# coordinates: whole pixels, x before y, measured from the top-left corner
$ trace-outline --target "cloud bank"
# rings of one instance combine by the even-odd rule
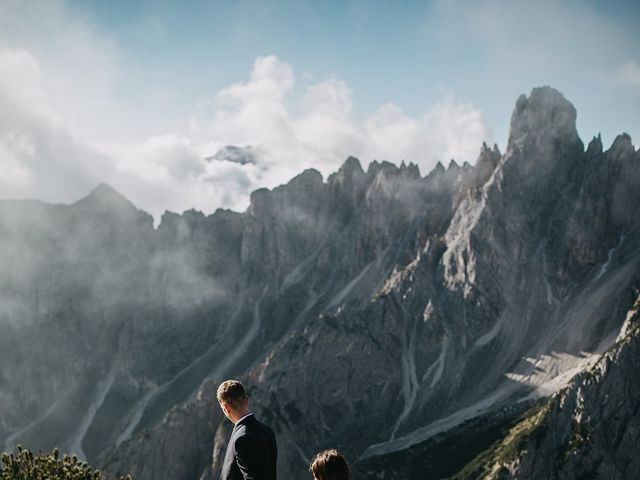
[[[266,20],[250,17],[255,5],[250,2],[230,11],[222,37],[209,36],[210,23],[201,21],[199,32],[190,21],[193,11],[119,8],[123,18],[111,18],[95,5],[62,0],[0,1],[0,198],[38,198],[52,202],[72,202],[105,181],[157,218],[166,209],[180,212],[193,207],[208,213],[221,206],[243,211],[253,188],[278,186],[306,168],[315,167],[325,175],[337,169],[348,155],[357,155],[366,166],[371,160],[414,161],[425,175],[437,161],[475,161],[482,140],[504,145],[514,98],[534,86],[552,84],[579,106],[578,127],[585,141],[602,129],[605,144],[626,129],[637,142],[637,106],[640,90],[640,63],[634,46],[638,37],[629,18],[637,9],[602,9],[594,2],[547,0],[536,2],[497,0],[442,0],[394,8],[394,15],[348,2],[351,8],[337,9],[328,18],[319,10],[296,25],[280,25],[282,6],[271,8]],[[251,146],[258,160],[243,165],[227,161],[205,160],[227,145]],[[301,41],[300,49],[282,47],[282,37]],[[220,5],[208,5],[200,13],[220,15]],[[282,52],[289,57],[255,56],[260,52]],[[219,48],[221,38],[229,39],[228,48]],[[475,105],[460,99],[474,98]]]
[[[296,87],[297,79],[292,66],[272,55],[256,59],[248,79],[229,86],[216,93],[193,114],[186,133],[169,133],[126,143],[97,142],[86,138],[57,111],[43,86],[47,80],[36,57],[28,50],[4,49],[0,54],[0,189],[4,198],[40,198],[47,201],[66,202],[79,198],[99,182],[107,182],[157,217],[165,210],[182,211],[193,207],[208,213],[220,207],[242,210],[247,207],[250,191],[263,186],[272,187],[285,182],[305,168],[316,168],[326,175],[336,170],[349,155],[359,156],[364,164],[372,160],[414,161],[425,174],[440,160],[456,159],[473,161],[488,133],[480,113],[473,105],[462,103],[449,96],[419,117],[410,117],[392,103],[385,104],[369,117],[359,118],[352,113],[352,93],[347,83],[335,78]],[[242,165],[232,162],[204,160],[226,145],[251,146],[258,152],[258,162]]]

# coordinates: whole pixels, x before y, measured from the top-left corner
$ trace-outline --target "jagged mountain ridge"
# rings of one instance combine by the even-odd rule
[[[365,173],[354,158],[324,182],[316,171],[306,171],[282,188],[254,192],[247,213],[218,212],[209,217],[193,212],[166,215],[156,233],[147,225],[134,236],[142,247],[131,254],[138,264],[154,266],[136,274],[115,272],[132,280],[122,292],[134,298],[97,311],[109,319],[87,338],[97,338],[101,328],[114,332],[109,351],[100,356],[98,373],[84,384],[96,414],[79,444],[98,458],[106,458],[113,444],[144,428],[149,432],[124,442],[111,459],[111,471],[133,471],[140,478],[191,478],[211,475],[218,465],[209,466],[212,442],[216,454],[224,445],[225,425],[212,407],[214,383],[223,376],[247,373],[257,411],[271,422],[280,436],[283,478],[298,478],[313,451],[332,444],[348,452],[350,458],[369,457],[405,448],[466,419],[540,391],[530,362],[556,350],[566,355],[566,365],[549,360],[547,367],[562,370],[580,363],[581,350],[597,354],[620,327],[617,313],[628,307],[630,289],[636,282],[637,212],[638,154],[622,135],[606,153],[596,138],[585,152],[575,130],[575,110],[558,92],[544,88],[518,100],[506,154],[484,147],[475,166],[439,165],[424,179],[414,166],[373,163]],[[178,410],[170,408],[187,400],[206,376],[210,376],[197,397]],[[581,316],[580,301],[594,298],[595,311]],[[180,303],[184,298],[200,307],[185,314]],[[169,448],[178,459],[168,467],[162,459]],[[115,311],[143,313],[124,321]],[[586,331],[582,339],[571,335],[577,326]],[[81,371],[67,374],[67,386]],[[191,287],[206,285],[195,297]],[[33,410],[42,414],[46,405],[36,405]],[[127,360],[108,361],[117,354]],[[65,389],[54,384],[52,393]]]
[[[334,183],[324,183],[319,173],[311,169],[274,191],[254,191],[251,208],[245,215],[222,210],[208,217],[193,211],[180,215],[166,213],[155,232],[150,217],[104,184],[72,206],[50,206],[37,201],[2,202],[3,252],[5,295],[20,309],[6,309],[5,316],[10,329],[4,337],[6,358],[4,375],[10,385],[13,368],[24,392],[13,396],[7,391],[2,425],[8,448],[19,439],[35,447],[63,446],[98,461],[111,445],[120,442],[142,427],[153,426],[171,407],[192,395],[202,380],[217,369],[222,373],[253,360],[251,346],[256,338],[239,338],[247,353],[232,339],[248,330],[255,337],[272,342],[290,327],[278,310],[267,316],[264,326],[256,323],[256,302],[267,296],[273,308],[291,309],[300,308],[295,298],[276,304],[263,284],[268,281],[283,283],[284,273],[319,246],[320,232],[328,228],[341,228],[351,218],[328,219],[328,212],[337,204],[341,186],[355,171],[364,185],[365,175],[356,159],[349,159]],[[393,176],[407,172],[419,179],[417,168],[374,163],[367,174],[370,182],[380,171]],[[263,238],[270,223],[276,223],[301,232],[293,238]],[[352,273],[332,270],[318,277],[319,289],[328,283],[346,281]],[[309,230],[307,215],[323,216],[319,224]],[[93,422],[77,424],[83,410]],[[53,336],[40,335],[41,329],[56,329]],[[13,350],[8,345],[24,342],[26,348]],[[216,323],[216,316],[232,321]],[[345,269],[359,269],[357,265],[344,265]],[[90,349],[98,341],[102,348]],[[38,360],[24,363],[24,357]],[[317,197],[307,195],[315,189]]]
[[[621,313],[631,300],[630,288],[637,283],[637,218],[622,215],[612,200],[622,188],[631,193],[638,180],[637,152],[628,149],[625,135],[605,154],[595,138],[586,154],[575,130],[575,110],[559,93],[542,88],[518,103],[512,124],[518,124],[520,114],[529,115],[544,103],[543,133],[530,128],[531,121],[522,121],[526,132],[512,131],[512,141],[504,157],[484,149],[475,169],[476,179],[464,179],[454,164],[446,173],[440,165],[431,175],[449,174],[448,189],[429,189],[429,203],[409,222],[394,251],[380,253],[376,262],[361,271],[338,302],[348,305],[310,321],[303,331],[292,335],[250,374],[259,413],[275,424],[284,441],[283,471],[292,478],[304,474],[305,463],[313,451],[334,444],[354,458],[367,458],[404,448],[519,397],[549,394],[544,381],[558,373],[587,366],[582,351],[596,353],[606,348],[619,327]],[[151,452],[168,447],[172,433],[158,429],[147,443],[135,443],[130,449]],[[383,262],[385,257],[391,259],[386,282],[366,283],[367,271]],[[425,318],[436,318],[425,328],[422,323],[414,322],[425,337],[432,336],[434,343],[421,342],[419,349],[407,318]],[[216,476],[217,462],[224,447],[226,425],[222,423],[217,433],[212,478]],[[595,218],[585,216],[582,206],[594,202],[602,215]],[[459,333],[458,352],[452,354],[447,330]],[[466,268],[481,247],[486,260],[472,269]],[[521,311],[503,300],[509,288]],[[614,274],[612,266],[624,256],[623,267]],[[418,428],[402,424],[408,417],[417,420]],[[632,205],[637,205],[637,195],[624,195]],[[361,295],[343,301],[358,286]],[[553,360],[555,348],[564,353],[560,361]],[[533,375],[541,366],[547,369],[544,375]],[[585,329],[581,339],[571,333]],[[327,372],[325,364],[341,366]],[[423,365],[420,375],[414,365],[419,362]],[[399,440],[384,442],[395,433]],[[596,184],[600,192],[590,199]],[[621,238],[626,229],[631,241]],[[379,438],[383,445],[370,446]],[[399,413],[390,420],[389,411]],[[447,361],[452,375],[445,371]],[[540,161],[540,172],[533,168]],[[516,349],[505,347],[516,342]],[[415,386],[419,377],[424,385]],[[127,458],[126,450],[117,454]]]

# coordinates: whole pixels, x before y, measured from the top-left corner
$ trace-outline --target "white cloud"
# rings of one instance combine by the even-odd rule
[[[125,143],[96,142],[83,136],[53,105],[45,88],[46,80],[37,58],[27,50],[5,50],[0,53],[0,172],[3,197],[35,197],[50,201],[72,201],[87,193],[97,183],[106,182],[120,190],[136,204],[157,217],[166,209],[178,211],[194,208],[209,212],[221,207],[243,210],[247,206],[250,191],[263,186],[272,187],[285,182],[305,168],[315,167],[326,175],[336,170],[349,154],[359,156],[364,164],[374,159],[417,161],[424,174],[439,160],[451,158],[473,160],[487,134],[480,113],[470,105],[462,104],[449,97],[418,118],[409,117],[393,104],[384,105],[369,118],[358,118],[352,114],[352,92],[346,83],[334,78],[306,86],[298,96],[294,94],[295,77],[292,66],[273,56],[257,58],[248,81],[232,85],[215,94],[209,106],[193,116],[189,135],[170,133]],[[253,145],[261,159],[257,165],[204,160],[225,145]]]
[[[0,172],[0,185],[3,197],[36,197],[49,201],[62,201],[85,194],[96,178],[106,176],[110,166],[110,160],[84,143],[77,141],[72,132],[65,126],[57,112],[50,103],[42,86],[44,81],[37,59],[25,50],[1,50],[0,55]]]
[[[113,41],[99,34],[91,22],[82,16],[82,9],[59,0],[36,0],[29,2],[18,0],[5,0],[0,3],[0,48],[9,51],[25,51],[35,59],[43,82],[38,87],[46,97],[47,102],[64,122],[67,129],[72,129],[84,138],[96,141],[115,138],[123,133],[120,127],[121,119],[131,117],[131,110],[123,101],[114,101],[118,91],[120,69],[118,48]],[[134,131],[139,128],[133,123],[128,129]]]
[[[637,62],[629,61],[619,67],[616,73],[615,80],[617,84],[633,88],[640,91],[640,66]]]
[[[0,198],[38,198],[51,202],[73,202],[87,193],[98,183],[107,182],[157,218],[167,209],[180,212],[193,207],[208,213],[220,207],[242,210],[247,207],[250,191],[263,186],[272,187],[285,182],[304,169],[314,167],[326,175],[336,170],[349,155],[357,155],[365,165],[372,160],[415,161],[426,174],[438,160],[459,159],[473,161],[487,132],[478,109],[448,97],[421,116],[410,117],[390,102],[365,119],[353,113],[353,92],[343,80],[333,77],[311,84],[307,78],[299,87],[293,67],[275,56],[257,57],[248,79],[229,86],[212,95],[211,101],[197,112],[183,129],[150,135],[142,126],[146,114],[142,106],[130,103],[117,93],[123,79],[118,45],[98,33],[89,22],[63,2],[53,1],[28,3],[10,0],[0,4]],[[254,146],[261,160],[256,165],[204,160],[225,145]]]
[[[193,133],[202,141],[218,141],[221,145],[230,144],[264,146],[271,149],[286,148],[295,139],[291,127],[291,121],[284,102],[286,93],[291,89],[295,81],[291,67],[274,56],[256,59],[249,81],[235,84],[218,92],[212,104],[212,111],[201,112],[193,123]]]
[[[259,174],[262,182],[268,187],[283,182],[305,168],[314,167],[326,175],[337,169],[348,155],[358,156],[366,164],[373,160],[414,161],[425,174],[440,160],[456,159],[474,161],[481,145],[488,135],[480,112],[471,105],[457,102],[450,95],[420,117],[412,118],[392,103],[383,106],[368,118],[359,118],[352,113],[352,92],[346,83],[335,78],[308,85],[296,96],[293,88],[295,81],[292,67],[273,55],[256,59],[250,79],[246,82],[233,85],[218,94],[208,113],[200,112],[193,122],[194,136],[201,139],[214,139],[220,144],[254,145],[262,151],[262,170]]]
[[[427,173],[437,161],[445,161],[451,159],[475,161],[480,143],[487,139],[488,134],[479,111],[471,105],[459,103],[449,97],[436,105],[421,117],[416,119],[406,116],[397,106],[390,104],[382,106],[366,123],[368,140],[378,158],[404,159],[417,162],[422,168],[422,173]]]
[[[479,108],[446,92],[425,112],[409,114],[391,101],[364,117],[354,110],[355,93],[347,83],[328,72],[319,82],[295,72],[294,66],[274,56],[258,57],[246,79],[211,93],[209,101],[188,119],[163,120],[148,98],[157,96],[159,104],[172,93],[149,81],[148,89],[134,89],[142,80],[129,77],[125,47],[104,36],[76,4],[55,0],[0,0],[0,198],[35,197],[56,202],[74,201],[103,180],[124,193],[131,201],[158,217],[164,209],[179,211],[193,207],[209,213],[219,206],[243,210],[253,189],[283,183],[304,169],[313,166],[326,175],[337,169],[348,155],[357,155],[365,166],[372,160],[415,161],[425,175],[438,160],[475,161],[482,141],[490,138]],[[587,82],[575,82],[576,71],[583,78],[606,76],[607,84],[624,85],[640,91],[640,66],[626,47],[634,42],[593,6],[552,0],[536,2],[497,0],[437,0],[430,6],[425,28],[429,45],[437,45],[455,65],[442,64],[461,78],[474,74],[465,84],[483,86],[470,95],[489,103],[503,103],[507,115],[517,94],[534,85],[551,83],[564,91],[569,86],[587,98],[594,94]],[[204,161],[225,145],[254,146],[260,159],[257,165]],[[586,130],[596,132],[602,121],[598,113]],[[464,56],[478,53],[482,68]],[[506,122],[506,117],[491,119],[495,126]],[[443,60],[435,54],[429,61]]]
[[[25,157],[33,156],[34,152],[33,146],[29,138],[24,135],[20,135],[10,131],[6,131],[1,134],[0,139],[0,189],[5,192],[20,191],[28,187],[31,180],[31,174],[25,163],[22,159]]]
[[[109,149],[110,156],[114,159],[116,171],[114,176],[113,185],[127,195],[132,201],[158,218],[165,209],[180,212],[193,208],[209,213],[219,207],[241,210],[247,207],[248,193],[257,186],[257,167],[253,165],[241,165],[229,162],[206,162],[203,147],[196,146],[190,138],[173,134],[149,138],[139,143],[117,146]]]
[[[365,156],[367,145],[366,133],[352,116],[352,93],[347,84],[337,79],[329,79],[316,84],[309,85],[303,93],[301,101],[301,114],[293,123],[293,128],[299,147],[304,153],[308,166],[314,166],[326,174],[338,168],[348,155]]]
[[[0,94],[7,109],[13,112],[13,119],[4,119],[7,127],[14,122],[18,124],[23,121],[24,107],[28,105],[32,114],[53,120],[55,116],[42,89],[41,80],[41,72],[37,61],[28,51],[20,49],[0,51]]]
[[[257,57],[248,79],[221,89],[180,128],[169,128],[159,135],[157,125],[175,125],[179,122],[144,121],[157,114],[123,96],[120,92],[125,81],[120,46],[97,30],[78,8],[58,0],[27,2],[9,0],[0,3],[0,198],[38,198],[51,202],[73,202],[90,191],[98,182],[107,182],[157,219],[166,208],[178,212],[192,207],[209,213],[220,206],[240,210],[247,207],[250,191],[263,186],[271,187],[283,183],[306,168],[315,167],[326,175],[336,170],[349,155],[359,156],[365,165],[373,159],[417,162],[424,174],[439,160],[456,159],[473,160],[488,132],[477,109],[448,97],[419,117],[408,116],[390,102],[368,117],[362,118],[353,113],[353,93],[349,85],[334,76],[314,83],[304,76],[300,86],[293,67],[275,56]],[[256,165],[204,160],[225,145],[253,146],[261,159]]]
[[[130,174],[143,180],[161,182],[183,181],[192,178],[196,178],[206,170],[201,157],[191,144],[189,138],[171,134],[151,138],[139,143],[123,147],[117,157],[117,170],[124,174]]]

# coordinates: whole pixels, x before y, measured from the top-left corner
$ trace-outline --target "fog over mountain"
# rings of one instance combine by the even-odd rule
[[[217,479],[230,427],[214,401],[216,384],[229,377],[240,377],[249,388],[254,412],[274,428],[279,441],[279,479],[306,478],[308,461],[320,449],[335,447],[346,453],[359,479],[444,477],[573,478],[636,478],[639,466],[630,460],[638,444],[637,413],[640,395],[630,379],[639,366],[636,298],[640,295],[640,157],[627,134],[620,134],[606,151],[598,136],[585,147],[576,130],[576,109],[556,90],[543,86],[516,100],[505,153],[484,144],[475,165],[439,164],[424,177],[415,165],[373,161],[366,169],[352,156],[329,178],[310,168],[278,188],[253,191],[249,208],[243,214],[221,209],[208,217],[196,211],[165,213],[155,230],[152,218],[104,183],[73,205],[50,205],[36,200],[0,201],[0,440],[7,451],[19,442],[34,450],[56,447],[79,454],[114,474],[132,472],[137,479]],[[230,146],[217,161],[246,161]],[[600,459],[584,468],[576,465],[580,458]],[[550,455],[560,452],[557,462],[540,467]],[[628,419],[632,428],[625,431],[619,419]]]

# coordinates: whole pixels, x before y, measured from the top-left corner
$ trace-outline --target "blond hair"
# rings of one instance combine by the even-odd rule
[[[240,407],[248,398],[244,387],[241,382],[234,380],[227,380],[218,387],[216,396],[219,403],[228,405],[234,408]]]

